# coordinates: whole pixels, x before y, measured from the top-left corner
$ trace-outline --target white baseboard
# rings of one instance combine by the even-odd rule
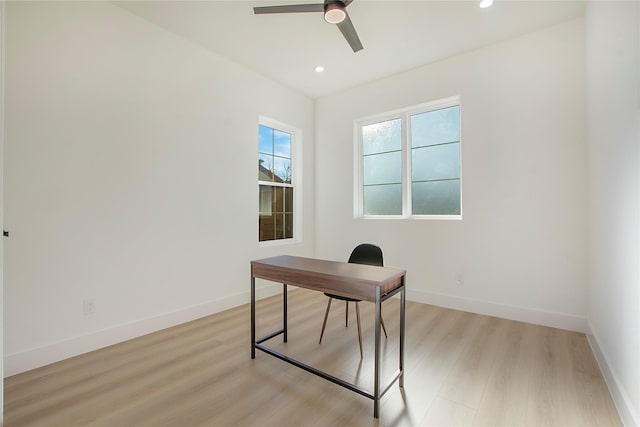
[[[585,317],[523,307],[499,304],[486,301],[463,298],[455,296],[432,292],[417,291],[407,290],[406,298],[412,301],[480,314],[512,320],[535,324],[584,333],[588,330]]]
[[[606,354],[600,345],[600,341],[588,322],[586,335],[590,346],[601,371],[624,426],[640,426],[640,408],[633,406],[624,389],[620,384],[615,373],[611,369]]]
[[[250,302],[250,291],[245,291],[234,295],[185,308],[176,311],[98,331],[72,338],[49,345],[21,352],[4,356],[4,376],[7,377],[115,344],[203,317],[229,309]],[[256,299],[262,299],[282,292],[281,285],[256,286]]]

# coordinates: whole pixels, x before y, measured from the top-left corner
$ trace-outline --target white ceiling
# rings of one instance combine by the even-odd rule
[[[354,54],[340,32],[334,25],[325,22],[321,13],[254,15],[252,6],[310,3],[321,3],[322,0],[299,1],[263,0],[252,1],[237,0],[233,1],[124,1],[116,4],[153,23],[272,79],[314,98],[323,96],[490,44],[583,15],[585,5],[584,1],[513,1],[495,0],[494,5],[487,9],[480,9],[477,1],[444,1],[356,0],[348,6],[348,12],[364,46],[362,51]],[[318,64],[325,67],[324,73],[317,73],[313,70]]]

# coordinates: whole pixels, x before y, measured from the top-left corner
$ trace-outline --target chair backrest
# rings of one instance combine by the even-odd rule
[[[383,266],[383,253],[380,247],[372,244],[364,243],[366,244],[361,244],[354,248],[349,258],[348,262],[351,263],[363,264],[377,266]]]

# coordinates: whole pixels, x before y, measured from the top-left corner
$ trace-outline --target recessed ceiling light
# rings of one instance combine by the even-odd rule
[[[481,0],[479,6],[479,7],[484,9],[489,7],[493,4],[493,0]]]
[[[323,72],[324,71],[324,67],[322,66],[316,66],[315,69],[316,72],[319,73]]]

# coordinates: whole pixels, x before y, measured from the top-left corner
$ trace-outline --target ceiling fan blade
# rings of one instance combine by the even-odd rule
[[[274,6],[254,7],[254,14],[266,14],[289,13],[294,13],[317,12],[324,12],[324,4],[323,3],[319,4],[308,4],[288,5]]]
[[[345,7],[349,5],[349,4],[353,2],[353,0],[344,0],[343,2]]]
[[[354,52],[357,52],[364,49],[351,20],[347,12],[345,19],[341,22],[337,24],[338,27],[349,44]]]

